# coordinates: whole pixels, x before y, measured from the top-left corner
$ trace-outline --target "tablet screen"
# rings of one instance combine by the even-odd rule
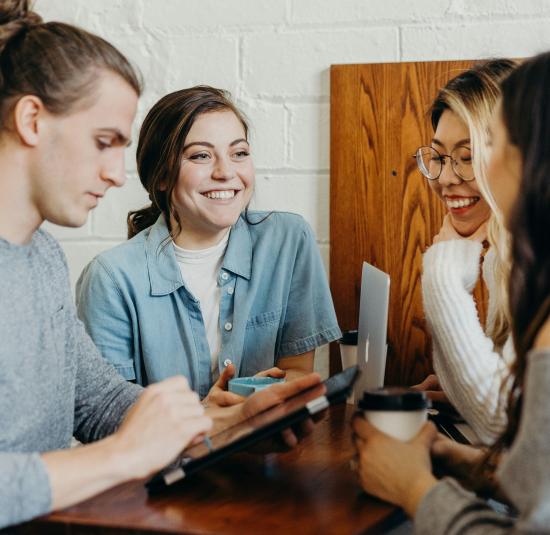
[[[228,428],[204,441],[185,450],[175,463],[165,469],[152,479],[147,485],[150,491],[158,490],[177,481],[233,452],[238,451],[262,439],[275,434],[280,431],[305,419],[334,403],[345,400],[359,372],[356,366],[347,369],[324,382],[300,393],[271,408]]]

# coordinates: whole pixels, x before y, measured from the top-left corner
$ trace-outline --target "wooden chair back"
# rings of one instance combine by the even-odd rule
[[[437,61],[406,63],[351,65],[336,65],[331,67],[331,106],[330,263],[330,281],[337,314],[342,329],[357,329],[361,269],[362,261],[366,260],[390,274],[391,279],[386,384],[411,385],[421,380],[432,371],[430,342],[423,311],[421,289],[422,255],[440,228],[446,209],[443,204],[431,191],[426,180],[418,171],[413,156],[418,146],[430,143],[433,134],[429,116],[429,108],[438,91],[451,78],[471,66],[472,61]],[[330,372],[334,373],[341,368],[338,346],[334,343],[331,352]],[[476,292],[478,302],[486,302],[485,290],[480,285]]]

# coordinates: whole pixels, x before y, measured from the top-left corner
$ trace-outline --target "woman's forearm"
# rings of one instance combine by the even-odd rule
[[[277,363],[277,367],[278,367],[286,372],[286,380],[292,380],[305,375],[313,371],[315,350],[298,355],[280,358]]]

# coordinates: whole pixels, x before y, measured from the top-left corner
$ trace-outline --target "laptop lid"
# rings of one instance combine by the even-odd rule
[[[360,306],[358,328],[357,362],[359,368],[362,372],[354,388],[355,400],[359,399],[365,389],[375,389],[383,386],[386,362],[387,340],[387,327],[389,303],[389,295],[390,279],[389,275],[364,261],[362,271]]]

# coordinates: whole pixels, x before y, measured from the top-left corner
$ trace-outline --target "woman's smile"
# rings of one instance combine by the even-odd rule
[[[240,190],[230,189],[223,189],[221,190],[210,190],[205,192],[201,192],[201,196],[202,195],[210,200],[219,201],[230,201],[234,199],[239,194]]]
[[[481,198],[480,196],[468,196],[448,195],[444,195],[444,200],[446,205],[451,213],[459,215],[463,215],[468,213],[473,207],[477,205]]]

